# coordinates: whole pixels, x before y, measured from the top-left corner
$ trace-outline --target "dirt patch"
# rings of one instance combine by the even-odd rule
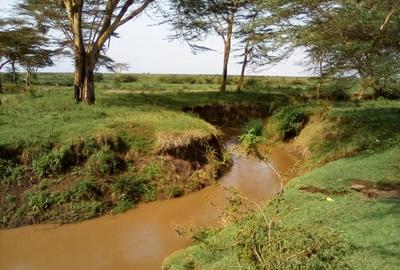
[[[400,198],[400,183],[386,183],[376,184],[374,185],[370,183],[361,181],[357,181],[352,183],[351,189],[361,193],[366,196],[370,198]]]
[[[224,147],[219,138],[213,136],[209,139],[196,139],[187,145],[179,146],[164,150],[160,154],[164,155],[168,155],[180,160],[184,160],[189,161],[193,164],[193,168],[197,169],[198,168],[205,165],[209,162],[209,156],[212,152],[217,159],[222,160],[223,156]]]
[[[304,187],[300,188],[300,190],[311,193],[318,193],[329,196],[330,195],[343,195],[347,193],[348,192],[340,191],[334,191],[320,188],[312,186],[307,186],[309,187]]]
[[[271,111],[269,107],[265,105],[259,104],[234,104],[216,103],[218,104],[200,106],[194,107],[186,107],[181,110],[184,112],[196,114],[203,119],[211,124],[216,125],[222,127],[229,126],[233,126],[237,124],[242,124],[246,122],[251,119],[258,118],[265,118],[271,115]]]

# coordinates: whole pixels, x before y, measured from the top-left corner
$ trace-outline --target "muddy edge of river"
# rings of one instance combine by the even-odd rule
[[[6,270],[89,269],[160,269],[163,259],[172,253],[188,245],[187,240],[179,238],[174,229],[174,225],[214,226],[218,221],[218,212],[210,205],[209,199],[219,206],[223,206],[228,195],[222,186],[238,188],[241,194],[256,202],[260,202],[271,198],[281,191],[281,182],[274,170],[282,175],[289,171],[295,164],[294,157],[277,149],[273,149],[270,155],[269,162],[274,168],[254,157],[233,156],[234,163],[231,169],[219,180],[217,185],[207,187],[202,190],[180,198],[143,204],[122,214],[116,215],[108,215],[76,224],[62,225],[37,225],[8,230],[0,231],[0,269]],[[237,143],[237,129],[226,129],[225,141],[229,147],[234,147]]]

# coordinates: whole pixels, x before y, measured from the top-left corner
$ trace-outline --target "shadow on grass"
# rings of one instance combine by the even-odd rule
[[[156,92],[152,93],[103,93],[99,99],[99,103],[107,107],[110,106],[118,106],[131,107],[147,105],[163,107],[164,108],[176,110],[181,110],[185,107],[207,105],[220,102],[239,103],[253,103],[268,104],[277,100],[284,102],[286,99],[284,95],[277,94],[273,94],[266,92],[242,92],[238,93],[234,92],[221,93],[217,92],[179,92],[175,93],[167,92]]]

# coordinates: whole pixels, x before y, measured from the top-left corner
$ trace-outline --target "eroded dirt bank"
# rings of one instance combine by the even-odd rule
[[[227,194],[222,186],[238,188],[243,195],[257,202],[270,198],[281,191],[281,183],[279,177],[269,165],[253,157],[233,156],[234,164],[230,171],[221,178],[218,185],[209,186],[198,192],[179,198],[143,204],[123,214],[113,216],[109,215],[80,223],[61,226],[49,225],[32,226],[16,229],[0,231],[0,268],[8,270],[15,269],[38,269],[42,270],[51,269],[159,269],[164,258],[173,252],[184,247],[188,244],[185,240],[178,238],[174,228],[174,224],[186,226],[192,224],[199,226],[216,224],[218,217],[218,212],[209,203],[210,199],[220,206],[224,204]],[[292,161],[276,152],[272,157],[272,164],[286,163],[277,169],[283,174],[291,165]],[[231,146],[235,144],[236,135],[227,139],[227,143]]]

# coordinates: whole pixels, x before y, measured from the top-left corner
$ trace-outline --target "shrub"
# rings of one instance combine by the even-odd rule
[[[94,175],[110,175],[118,171],[118,159],[115,153],[108,147],[104,147],[91,155],[87,162],[86,166],[89,172]]]
[[[113,77],[113,82],[117,84],[122,83],[130,83],[139,81],[139,77],[135,75],[129,74],[118,74]]]
[[[277,113],[276,117],[278,124],[277,130],[280,138],[283,139],[289,139],[297,136],[303,127],[306,118],[305,114],[301,111],[291,106],[285,106]]]
[[[263,127],[263,123],[261,119],[253,119],[248,122],[243,130],[243,134],[239,136],[239,139],[247,151],[249,151],[253,150],[258,142],[260,141],[262,133]]]
[[[334,101],[348,101],[350,98],[349,92],[350,90],[354,85],[354,80],[351,78],[339,78],[337,79],[332,79],[328,81],[326,85],[322,87],[321,96],[321,98]]]
[[[95,73],[95,82],[100,82],[104,81],[104,74],[102,73]]]

